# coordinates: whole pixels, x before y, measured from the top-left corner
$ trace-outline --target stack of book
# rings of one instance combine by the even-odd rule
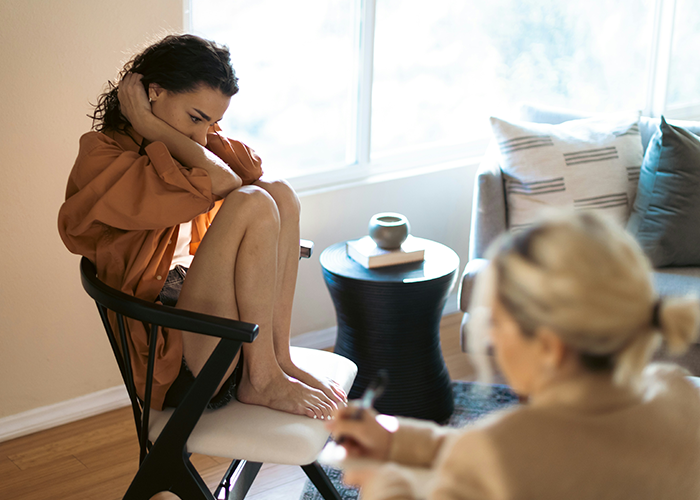
[[[347,255],[364,267],[369,269],[415,262],[419,262],[424,260],[424,247],[419,239],[409,235],[399,249],[393,250],[389,250],[383,249],[377,246],[370,236],[366,236],[357,240],[351,240],[346,243]]]

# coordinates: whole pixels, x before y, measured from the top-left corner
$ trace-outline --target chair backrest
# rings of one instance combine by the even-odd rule
[[[148,302],[129,295],[108,286],[99,280],[95,266],[89,259],[83,257],[80,264],[81,280],[84,289],[96,304],[130,398],[140,446],[141,462],[145,457],[148,447],[148,431],[156,342],[159,328],[163,327],[209,335],[236,342],[234,354],[241,342],[252,342],[258,334],[258,325],[183,310]],[[135,384],[130,356],[124,354],[129,352],[125,317],[143,322],[148,325],[150,330],[149,349],[145,394],[143,401],[139,398]],[[110,310],[114,316],[114,324],[110,319]],[[118,327],[114,332],[113,324]]]

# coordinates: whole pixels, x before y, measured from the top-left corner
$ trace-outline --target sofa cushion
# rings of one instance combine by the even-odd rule
[[[694,294],[700,297],[700,267],[684,267],[680,268],[673,268],[655,269],[653,276],[656,291],[662,296],[681,296],[689,294]]]
[[[700,138],[682,128],[668,125],[662,116],[660,128],[651,141],[645,155],[640,175],[639,192],[627,228],[635,237],[650,258],[655,267],[672,266],[700,266]]]
[[[524,121],[542,123],[557,124],[572,120],[586,118],[590,117],[595,115],[588,113],[583,113],[581,111],[535,104],[526,103],[520,106],[520,118]],[[658,129],[659,123],[659,118],[655,118],[640,116],[639,121],[639,125],[643,149],[645,151],[651,138]],[[693,122],[677,122],[682,126],[692,126]]]
[[[569,121],[556,125],[525,122],[511,122],[491,117],[492,130],[499,147],[501,168],[503,172],[508,211],[508,225],[511,230],[523,229],[535,221],[543,207],[554,206],[584,210],[593,209],[605,211],[622,225],[626,224],[635,194],[643,153],[638,124],[638,115],[596,117]]]

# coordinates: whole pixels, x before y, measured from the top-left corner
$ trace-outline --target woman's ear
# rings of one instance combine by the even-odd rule
[[[159,84],[155,83],[150,83],[149,86],[148,96],[149,98],[149,102],[152,102],[158,99],[162,94],[164,90]]]
[[[558,370],[566,361],[570,352],[569,348],[556,333],[553,329],[543,326],[536,329],[535,336],[539,344],[539,353],[542,366],[548,370]]]

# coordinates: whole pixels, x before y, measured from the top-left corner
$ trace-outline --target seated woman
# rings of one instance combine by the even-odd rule
[[[671,352],[682,353],[697,336],[700,307],[696,298],[657,298],[652,286],[650,264],[630,236],[593,213],[552,217],[520,233],[503,237],[493,247],[488,268],[478,279],[472,322],[485,317],[499,367],[513,390],[530,398],[528,403],[495,414],[465,429],[451,430],[409,420],[400,420],[393,433],[366,411],[361,420],[349,419],[350,409],[342,409],[328,427],[343,439],[349,455],[393,462],[373,468],[350,468],[344,480],[362,487],[362,499],[415,499],[414,473],[406,465],[430,468],[429,499],[650,499],[700,499],[700,395],[681,369],[672,365],[646,364],[662,338]],[[470,326],[470,337],[478,337],[478,331]]]
[[[347,398],[338,384],[329,380],[319,380],[295,366],[290,357],[290,325],[299,254],[299,200],[287,182],[262,180],[261,161],[250,147],[221,135],[218,125],[238,88],[228,49],[192,35],[169,36],[145,49],[125,65],[116,84],[110,82],[107,92],[100,97],[93,117],[93,130],[82,136],[78,156],[68,181],[66,200],[59,213],[59,232],[70,251],[87,257],[96,265],[99,277],[108,285],[145,300],[158,301],[184,309],[259,324],[259,336],[252,344],[243,344],[242,353],[235,359],[210,406],[219,408],[235,396],[240,401],[316,418],[325,418]],[[219,339],[180,331],[166,331],[158,335],[152,407],[176,406],[187,392]],[[139,392],[143,395],[149,341],[143,325],[132,320],[128,325],[130,353]]]

